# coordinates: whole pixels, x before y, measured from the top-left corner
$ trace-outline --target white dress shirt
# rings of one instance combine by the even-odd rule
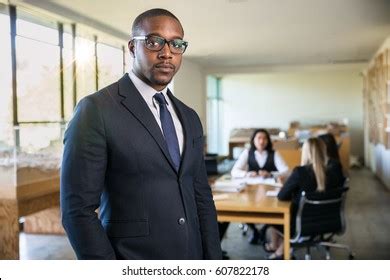
[[[247,175],[249,166],[248,165],[249,149],[245,149],[240,155],[233,167],[231,173],[232,177],[244,177]],[[284,173],[288,171],[288,167],[282,158],[277,151],[274,151],[274,163],[276,168],[279,173]],[[260,168],[261,168],[265,165],[268,154],[269,153],[265,150],[261,152],[257,150],[254,151],[255,159],[257,162]]]
[[[163,132],[160,117],[160,111],[158,102],[153,97],[156,93],[161,92],[164,96],[168,104],[167,107],[172,117],[178,139],[180,151],[181,155],[183,151],[184,142],[183,129],[180,121],[175,111],[171,101],[167,93],[167,86],[161,91],[157,91],[148,85],[140,79],[131,71],[128,72],[129,76],[131,80],[144,99],[155,118],[162,132]]]

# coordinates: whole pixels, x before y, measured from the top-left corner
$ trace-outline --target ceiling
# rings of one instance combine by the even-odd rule
[[[151,8],[160,7],[172,11],[181,21],[185,31],[185,37],[190,43],[186,56],[206,67],[251,67],[275,65],[330,64],[364,62],[369,60],[384,41],[390,34],[390,0],[226,0],[199,0],[195,1],[175,0],[154,1],[150,0],[117,0],[113,1],[97,0],[92,1],[68,0],[24,0],[20,1],[65,16],[73,21],[91,25],[127,40],[132,21],[139,13]]]

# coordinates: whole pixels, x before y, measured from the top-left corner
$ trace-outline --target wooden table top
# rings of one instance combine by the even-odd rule
[[[263,185],[248,185],[244,190],[238,193],[224,193],[228,196],[224,199],[218,200],[220,199],[215,200],[215,204],[217,211],[227,211],[244,212],[281,213],[288,213],[290,209],[291,202],[281,201],[278,200],[277,197],[266,196],[266,192],[269,190],[275,190],[275,187],[271,186]],[[219,192],[213,192],[217,195],[223,193]]]

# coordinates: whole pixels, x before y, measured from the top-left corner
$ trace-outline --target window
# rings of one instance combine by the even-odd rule
[[[64,45],[63,50],[63,71],[62,69],[64,80],[64,107],[65,121],[69,121],[72,116],[74,107],[73,94],[73,49],[72,45],[73,41],[72,35],[70,33],[64,32],[63,37],[63,41]]]
[[[13,119],[12,100],[12,87],[11,83],[12,79],[11,50],[10,31],[10,20],[8,15],[2,13],[3,8],[0,5],[0,40],[1,44],[0,59],[0,127],[0,151],[7,146],[12,146],[14,141],[13,140]]]
[[[56,30],[18,19],[17,22],[16,52],[17,60],[17,88],[18,110],[18,118],[19,122],[49,121],[61,121],[60,106],[61,102],[60,97],[60,79],[58,38],[54,40],[54,34]],[[27,38],[19,34],[27,34],[33,37],[37,37],[37,34],[29,32],[39,32],[39,38]]]
[[[47,43],[53,45],[58,45],[58,32],[57,30],[53,28],[47,27],[43,25],[20,19],[18,19],[17,22],[17,34],[20,36],[28,38]],[[22,12],[22,16],[23,15],[27,13]]]
[[[58,22],[54,18],[40,17],[24,8],[17,8],[16,31],[16,75],[17,121],[21,124],[62,122],[61,108],[63,105],[65,122],[69,121],[73,113],[74,105],[83,97],[96,91],[98,86],[102,88],[120,78],[123,74],[123,53],[122,46],[118,48],[101,43],[95,45],[93,30],[88,28],[81,28],[84,35],[73,38],[70,24],[63,24],[64,29],[63,36],[63,69],[60,69],[60,54]],[[10,19],[8,13],[10,6],[0,4],[0,39],[1,45],[0,64],[0,147],[5,143],[14,144],[13,113],[12,69]],[[16,139],[21,145],[24,140],[19,138],[20,131],[16,130]],[[112,40],[113,38],[100,33],[99,38]],[[61,98],[61,76],[63,80],[63,104]],[[113,39],[112,44],[119,45],[123,43]],[[96,66],[100,67],[97,74]],[[76,70],[74,76],[74,68],[76,64]]]
[[[85,96],[96,92],[96,74],[95,51],[94,42],[90,40],[80,37],[76,37],[76,61],[77,65],[76,69],[77,89],[77,102]]]
[[[221,128],[222,124],[220,118],[222,101],[220,95],[220,78],[212,76],[208,76],[207,79],[207,129],[208,127],[207,136],[207,149],[209,153],[223,153],[221,142]]]
[[[60,99],[59,76],[59,48],[39,42],[24,38],[17,38],[17,52],[18,100],[18,113],[20,122],[38,121],[60,121]]]
[[[99,75],[99,89],[104,87],[118,80],[123,74],[123,53],[122,49],[117,48],[113,47],[103,44],[99,43],[97,46],[98,63]]]

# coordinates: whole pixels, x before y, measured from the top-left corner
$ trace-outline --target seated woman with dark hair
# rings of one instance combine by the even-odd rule
[[[337,144],[336,140],[333,134],[329,133],[327,133],[325,134],[319,135],[318,138],[322,140],[325,143],[326,147],[326,153],[329,159],[332,159],[340,162],[340,158],[338,150],[339,148]]]
[[[263,129],[256,129],[253,134],[250,141],[250,148],[243,151],[234,165],[231,172],[232,177],[261,176],[266,178],[271,176],[271,172],[284,173],[288,171],[288,167],[281,156],[273,148],[272,142],[269,134],[267,130]]]
[[[265,178],[271,177],[273,172],[279,173],[279,175],[287,173],[288,167],[277,151],[273,150],[273,147],[270,135],[266,129],[256,129],[253,134],[250,141],[250,148],[243,151],[234,165],[231,172],[232,177],[247,177],[261,176]],[[253,233],[249,240],[250,244],[255,244],[258,242],[260,235],[254,224],[248,224],[253,231]]]
[[[336,161],[327,157],[325,143],[317,138],[309,138],[304,144],[302,148],[302,153],[301,166],[294,168],[291,174],[278,194],[278,199],[285,201],[292,200],[291,227],[291,235],[294,235],[295,227],[295,220],[299,203],[301,192],[304,191],[307,193],[314,192],[323,192],[335,188],[339,188],[343,186],[345,179],[342,172],[341,165]],[[271,229],[271,242],[265,245],[265,249],[269,251],[274,251],[274,253],[269,256],[269,259],[283,259],[283,241],[282,228],[274,225]]]
[[[328,133],[317,136],[321,140],[322,140],[326,147],[326,154],[329,160],[333,162],[331,164],[338,165],[341,170],[343,170],[343,174],[346,175],[346,173],[341,163],[339,152],[339,147],[333,134],[329,133]]]

